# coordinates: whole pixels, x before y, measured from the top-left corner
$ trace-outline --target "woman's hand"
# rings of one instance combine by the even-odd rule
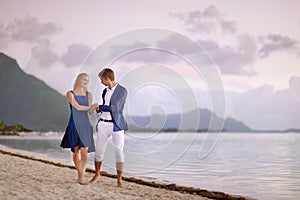
[[[94,110],[98,110],[99,108],[99,104],[98,103],[94,103],[92,106]]]
[[[97,111],[99,107],[98,103],[96,103],[92,104],[89,108],[89,114],[92,114],[96,109]]]

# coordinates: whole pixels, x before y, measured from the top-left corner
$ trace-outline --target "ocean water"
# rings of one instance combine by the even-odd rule
[[[252,197],[258,199],[300,199],[300,134],[292,133],[223,133],[220,135],[216,134],[178,133],[127,133],[125,137],[125,174],[136,176],[153,178],[162,181],[166,181],[182,185],[223,192],[231,194]],[[42,154],[56,161],[72,164],[72,156],[69,149],[63,149],[59,147],[62,135],[54,136],[32,136],[10,137],[0,137],[0,144],[13,148],[32,152]],[[111,141],[109,140],[105,154],[103,170],[114,173],[115,168],[114,151]],[[89,153],[89,167],[93,168],[93,153]]]

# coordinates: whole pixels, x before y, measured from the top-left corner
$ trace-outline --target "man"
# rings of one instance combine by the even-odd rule
[[[114,72],[108,68],[104,68],[98,75],[100,79],[102,84],[107,87],[103,90],[102,97],[103,101],[103,105],[99,105],[99,106],[96,110],[101,113],[101,115],[95,128],[98,129],[98,133],[96,142],[95,163],[95,174],[90,182],[94,182],[100,178],[100,171],[102,163],[107,142],[108,138],[112,136],[112,138],[114,145],[116,163],[117,177],[118,177],[117,184],[120,188],[122,185],[122,177],[124,166],[124,131],[128,130],[127,123],[123,115],[123,110],[127,95],[127,90],[122,86],[115,81]]]

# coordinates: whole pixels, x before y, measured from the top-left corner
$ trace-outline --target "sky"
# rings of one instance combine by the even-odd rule
[[[182,55],[190,55],[196,52],[183,41],[181,36],[185,36],[203,48],[210,59],[222,81],[225,97],[224,101],[226,117],[232,117],[243,122],[251,128],[260,130],[273,129],[282,130],[290,128],[300,128],[300,88],[300,1],[294,0],[259,0],[247,1],[231,0],[223,1],[219,0],[202,1],[198,0],[176,1],[167,0],[159,2],[139,0],[119,1],[77,1],[72,0],[60,1],[56,0],[50,1],[26,0],[22,1],[10,0],[0,0],[0,51],[16,59],[21,68],[27,73],[35,76],[63,94],[71,89],[75,78],[78,73],[85,70],[85,64],[94,52],[102,48],[107,41],[116,41],[116,37],[122,36],[131,31],[154,28],[174,33],[166,36],[160,35],[156,42],[167,47],[169,51],[162,51],[158,49],[145,49],[132,52],[122,56],[112,62],[113,68],[120,83],[129,84],[128,76],[135,79],[132,84],[136,84],[128,98],[127,111],[136,115],[143,115],[151,113],[175,113],[191,107],[186,108],[186,104],[194,104],[202,108],[212,109],[215,96],[205,73],[197,71],[190,63],[183,59]],[[146,34],[136,35],[136,40],[115,43],[111,46],[116,52],[133,47],[137,49],[153,37]],[[101,90],[97,91],[95,83],[91,86],[95,101],[99,100]],[[171,82],[181,79],[181,85],[174,86]],[[90,79],[97,78],[97,74],[90,74]],[[173,54],[178,50],[180,48],[180,55]],[[186,89],[183,85],[192,90]]]

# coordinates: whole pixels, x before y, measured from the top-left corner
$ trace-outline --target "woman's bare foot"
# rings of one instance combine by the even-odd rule
[[[98,179],[99,181],[100,175],[95,174],[93,178],[89,181],[89,183],[93,183],[97,181]]]
[[[117,181],[117,186],[120,187],[122,187],[122,181],[120,180]]]
[[[82,179],[78,179],[78,183],[81,185],[87,185],[88,183],[83,181]]]
[[[88,183],[86,182],[77,182],[81,185],[88,185]]]

